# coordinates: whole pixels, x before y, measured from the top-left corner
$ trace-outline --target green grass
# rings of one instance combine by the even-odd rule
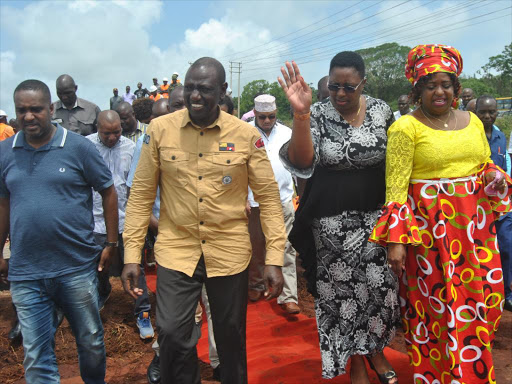
[[[510,138],[511,133],[512,131],[512,115],[507,115],[496,120],[495,125],[499,127],[500,129],[505,135],[507,139],[507,145]]]

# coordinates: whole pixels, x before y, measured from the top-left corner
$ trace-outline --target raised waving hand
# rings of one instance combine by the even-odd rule
[[[301,75],[298,65],[294,61],[290,62],[285,62],[286,68],[281,67],[283,78],[278,77],[278,81],[285,93],[295,113],[300,114],[305,114],[309,113],[312,102],[312,91]]]

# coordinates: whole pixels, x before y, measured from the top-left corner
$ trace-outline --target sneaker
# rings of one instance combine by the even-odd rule
[[[140,338],[143,339],[150,339],[154,337],[154,331],[151,322],[150,317],[148,312],[141,312],[137,317],[136,323],[138,328],[139,328]]]

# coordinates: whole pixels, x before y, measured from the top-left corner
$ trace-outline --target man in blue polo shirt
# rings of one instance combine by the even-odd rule
[[[117,197],[111,174],[93,143],[81,136],[51,123],[53,109],[49,88],[39,80],[26,80],[18,85],[14,92],[16,116],[21,130],[14,136],[0,143],[0,243],[2,248],[8,233],[11,234],[11,255],[8,271],[6,261],[0,258],[0,276],[3,280],[7,275],[11,285],[12,300],[16,307],[23,337],[25,378],[28,383],[59,383],[60,379],[54,349],[54,340],[57,323],[56,307],[62,308],[76,338],[81,376],[85,383],[104,384],[106,361],[102,325],[98,309],[97,272],[107,267],[117,245],[117,228],[118,224]],[[104,248],[95,244],[93,235],[92,188],[102,194],[107,236]]]
[[[497,102],[491,95],[481,95],[476,102],[476,114],[483,123],[485,132],[488,140],[491,152],[491,158],[496,165],[500,167],[510,175],[511,171],[510,157],[507,151],[507,145],[505,136],[494,123],[497,117]],[[504,285],[505,285],[505,301],[504,308],[509,311],[512,311],[512,292],[511,288],[512,274],[512,265],[511,261],[512,253],[512,213],[509,213],[496,222],[497,237],[502,264]]]

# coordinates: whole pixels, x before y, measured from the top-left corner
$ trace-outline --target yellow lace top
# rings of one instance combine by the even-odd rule
[[[431,179],[464,177],[476,173],[482,164],[490,161],[490,150],[483,126],[477,116],[471,113],[470,122],[464,129],[455,131],[445,131],[432,129],[410,115],[403,116],[392,125],[388,131],[388,140],[386,158],[386,202],[406,203],[410,179]]]

